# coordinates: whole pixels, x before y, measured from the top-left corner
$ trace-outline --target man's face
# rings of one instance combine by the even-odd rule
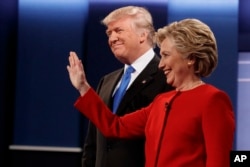
[[[139,33],[138,33],[133,25],[131,18],[126,17],[112,22],[107,25],[107,29],[106,31],[108,38],[108,42],[111,49],[113,53],[117,59],[124,63],[128,63],[132,59],[137,56],[137,50],[138,50],[140,46],[140,42],[141,38]]]

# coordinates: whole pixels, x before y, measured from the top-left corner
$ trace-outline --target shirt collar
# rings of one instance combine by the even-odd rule
[[[150,49],[145,53],[137,59],[131,64],[135,70],[137,72],[135,73],[140,73],[147,65],[153,58],[155,54],[155,53],[152,48]],[[127,69],[129,65],[125,64],[124,69],[125,72],[126,70]]]

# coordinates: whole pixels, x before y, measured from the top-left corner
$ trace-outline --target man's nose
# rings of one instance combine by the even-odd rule
[[[118,37],[116,33],[112,32],[109,36],[109,41],[112,42],[119,40],[118,39]]]

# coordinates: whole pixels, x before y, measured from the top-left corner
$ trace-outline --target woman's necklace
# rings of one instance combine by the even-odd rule
[[[195,82],[189,86],[184,87],[186,86],[182,87],[184,88],[177,89],[175,90],[180,91],[184,91],[193,89],[201,85],[205,84],[202,80],[198,80],[200,81]]]
[[[188,89],[193,89],[201,85],[205,84],[201,79],[200,81],[196,82],[198,83],[194,82],[191,88]]]

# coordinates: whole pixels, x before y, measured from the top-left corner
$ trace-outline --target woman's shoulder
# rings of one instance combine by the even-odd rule
[[[214,99],[224,97],[229,98],[228,94],[223,90],[213,85],[209,84],[206,84],[201,87],[199,88],[201,89],[196,91],[198,92],[199,90],[199,93],[207,98],[207,99],[212,98]]]
[[[212,94],[217,93],[224,93],[226,92],[221,89],[213,85],[209,84],[204,84],[202,88],[201,86],[201,91],[203,92],[204,90],[204,93]]]

